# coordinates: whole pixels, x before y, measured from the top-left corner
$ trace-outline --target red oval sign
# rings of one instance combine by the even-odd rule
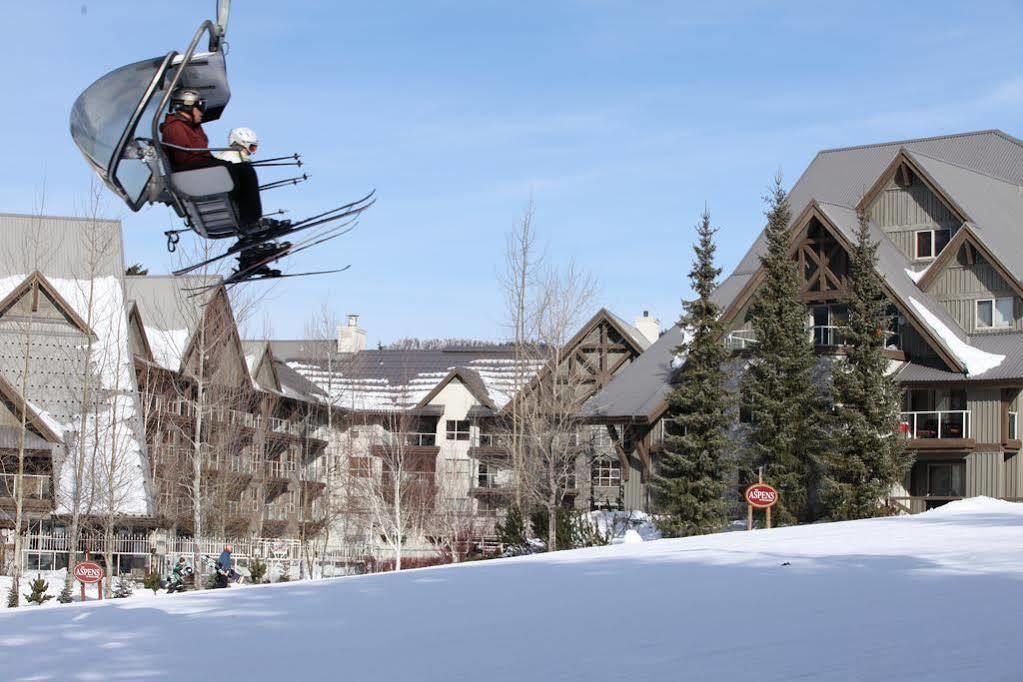
[[[103,578],[104,572],[101,566],[93,562],[81,562],[74,567],[73,572],[74,577],[84,583],[94,583],[98,582]]]
[[[745,498],[748,504],[756,508],[768,508],[774,506],[778,500],[778,493],[772,486],[761,483],[749,485],[745,492]]]

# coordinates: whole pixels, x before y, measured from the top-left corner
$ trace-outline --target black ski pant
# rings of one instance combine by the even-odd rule
[[[255,169],[249,162],[235,163],[215,158],[200,166],[193,166],[197,168],[204,167],[223,166],[227,168],[232,178],[234,185],[234,190],[229,194],[238,212],[239,223],[242,229],[255,225],[261,218],[263,214],[259,189],[259,180]]]

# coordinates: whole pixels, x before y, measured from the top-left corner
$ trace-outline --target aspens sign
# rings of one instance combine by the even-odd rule
[[[760,509],[766,509],[775,505],[778,501],[778,493],[772,486],[762,483],[757,483],[749,486],[745,492],[745,499],[750,506]]]
[[[81,562],[76,565],[73,570],[74,577],[83,583],[97,583],[103,578],[104,572],[101,566],[93,562]]]

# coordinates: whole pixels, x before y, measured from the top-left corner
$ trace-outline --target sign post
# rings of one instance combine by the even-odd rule
[[[766,517],[766,527],[771,529],[771,508],[778,502],[779,496],[778,492],[771,486],[764,483],[761,475],[760,482],[751,485],[746,488],[744,495],[747,502],[747,530],[752,530],[753,526],[753,517],[754,509],[764,509]]]
[[[88,583],[97,583],[98,598],[102,601],[102,581],[104,574],[103,568],[96,563],[89,561],[85,561],[76,564],[73,570],[73,576],[81,582],[81,593],[82,601],[85,602],[85,585]]]

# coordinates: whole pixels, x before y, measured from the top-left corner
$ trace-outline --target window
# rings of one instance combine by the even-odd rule
[[[1014,321],[1013,307],[1014,299],[1010,297],[993,299],[984,299],[976,301],[976,328],[1006,328],[1011,327]]]
[[[939,229],[935,230],[925,230],[916,232],[916,259],[931,259],[936,257],[948,243],[950,239],[950,230],[946,229]]]
[[[621,464],[618,459],[610,458],[600,458],[593,462],[591,469],[591,475],[592,485],[596,486],[611,487],[618,487],[621,483]]]
[[[468,441],[470,438],[470,422],[467,420],[446,420],[446,440]]]
[[[371,462],[369,457],[351,457],[349,460],[349,471],[351,476],[357,478],[369,478],[371,474]]]

